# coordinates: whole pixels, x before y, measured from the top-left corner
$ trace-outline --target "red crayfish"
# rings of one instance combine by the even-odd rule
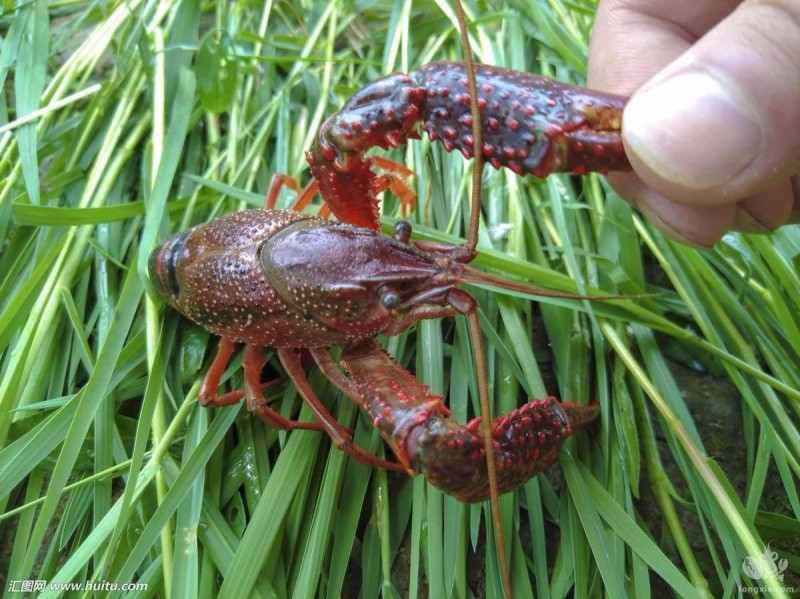
[[[394,146],[416,136],[417,123],[449,150],[459,148],[468,158],[474,152],[465,67],[458,63],[434,63],[408,75],[394,74],[365,87],[324,124],[308,157],[315,180],[302,195],[307,199],[317,188],[332,211],[344,222],[333,222],[293,211],[252,210],[224,216],[171,237],[152,253],[148,271],[157,291],[177,310],[223,339],[198,397],[205,406],[227,405],[246,397],[248,409],[267,423],[280,428],[325,430],[340,448],[364,464],[424,474],[429,481],[463,501],[483,501],[489,494],[479,417],[461,426],[449,420],[446,405],[385,353],[373,339],[378,334],[396,335],[423,319],[475,313],[478,304],[456,285],[473,282],[526,293],[574,297],[494,277],[465,265],[476,256],[469,247],[412,241],[410,224],[399,222],[391,238],[378,233],[376,193],[388,186],[387,179],[372,172],[373,160],[361,154],[370,146]],[[629,168],[618,136],[623,100],[511,70],[479,67],[477,81],[484,136],[482,153],[493,165],[541,176],[560,170],[575,172]],[[594,420],[598,408],[548,399],[535,400],[494,421],[492,431],[500,492],[509,491],[555,462],[562,441]],[[298,350],[308,350],[330,381],[365,408],[401,463],[386,462],[352,444],[349,432],[335,420],[309,386]],[[287,419],[270,408],[261,391],[262,349],[266,346],[277,348],[279,359],[320,422],[300,422]],[[218,384],[236,343],[244,343],[244,390],[217,396]],[[331,345],[343,348],[342,361],[351,378],[345,377],[326,352]],[[267,198],[278,194],[273,186]]]
[[[476,300],[455,285],[474,282],[525,292],[539,292],[529,286],[493,277],[463,264],[473,258],[460,247],[410,241],[411,227],[401,220],[391,238],[361,227],[325,220],[294,211],[249,210],[228,215],[173,236],[151,254],[150,275],[157,290],[173,307],[222,338],[218,354],[202,386],[200,401],[205,406],[224,406],[242,398],[241,391],[216,397],[218,382],[236,342],[245,343],[244,374],[248,409],[267,423],[283,429],[302,428],[326,430],[340,448],[364,464],[424,474],[429,481],[463,501],[480,501],[488,498],[484,451],[478,430],[479,418],[461,426],[447,419],[448,411],[442,402],[388,356],[372,338],[379,334],[397,335],[420,320],[474,312]],[[533,401],[494,422],[500,492],[511,490],[554,462],[562,440],[593,421],[597,408],[547,399]],[[296,347],[308,350],[333,383],[365,408],[399,459],[401,466],[384,462],[351,443],[349,434],[327,411],[308,384]],[[269,408],[260,390],[264,346],[275,347],[283,366],[319,419],[320,423],[291,422]],[[328,346],[344,347],[342,359],[353,381],[342,376],[326,352]]]

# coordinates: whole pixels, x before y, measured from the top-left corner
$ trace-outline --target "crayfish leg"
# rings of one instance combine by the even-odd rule
[[[405,470],[400,464],[384,460],[367,451],[353,442],[350,434],[333,416],[318,398],[309,384],[299,357],[292,349],[278,348],[278,355],[287,373],[296,385],[298,392],[320,421],[319,426],[330,436],[336,447],[358,462],[367,466],[384,468],[388,470],[399,471]]]
[[[336,365],[326,350],[321,348],[313,348],[308,351],[312,356],[320,369],[330,381],[332,383],[349,398],[357,403],[359,402],[359,397],[358,390],[354,383],[343,374]]]
[[[279,194],[283,187],[287,187],[299,194],[291,210],[301,211],[310,203],[313,197],[318,192],[318,186],[315,180],[311,180],[302,190],[296,179],[285,174],[277,173],[272,176],[266,195],[265,202],[265,208],[271,210],[275,208]]]
[[[247,398],[247,407],[250,412],[267,424],[281,430],[290,430],[299,429],[323,431],[326,427],[320,422],[305,422],[288,419],[268,406],[266,399],[261,391],[261,384],[260,379],[263,362],[262,347],[249,344],[245,346],[243,365],[245,384],[245,394]]]
[[[370,158],[374,165],[381,169],[382,174],[378,179],[380,185],[386,185],[385,189],[389,189],[396,197],[401,205],[401,214],[404,217],[413,212],[416,204],[417,197],[415,192],[407,185],[406,180],[415,176],[414,171],[395,161],[378,156],[374,156]]]
[[[217,393],[221,378],[235,348],[234,343],[228,339],[222,338],[219,342],[216,355],[203,380],[198,396],[198,401],[202,407],[220,407],[226,405],[231,405],[239,401],[244,394],[243,392],[234,392],[217,397]],[[239,395],[234,397],[235,393]]]
[[[204,408],[216,408],[232,405],[240,401],[246,394],[244,390],[231,391],[222,395],[217,395],[220,381],[231,355],[235,349],[234,343],[228,339],[222,338],[219,343],[216,355],[205,376],[198,394],[198,403]],[[286,377],[279,377],[272,380],[260,383],[259,388],[263,390],[284,381]]]

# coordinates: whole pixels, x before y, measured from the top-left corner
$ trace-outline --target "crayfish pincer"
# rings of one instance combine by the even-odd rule
[[[440,396],[430,394],[409,372],[386,355],[373,339],[345,350],[341,360],[361,392],[361,404],[373,416],[373,422],[411,476],[420,473],[433,485],[451,494],[462,502],[478,502],[489,498],[489,484],[485,462],[485,448],[479,430],[481,418],[477,417],[462,426],[448,418],[449,413]],[[585,406],[549,397],[532,401],[493,421],[492,432],[499,494],[512,490],[557,461],[559,449],[565,439],[593,422],[598,412],[598,405]]]
[[[303,428],[326,431],[340,448],[361,463],[423,475],[435,485],[465,501],[481,501],[489,496],[484,448],[478,432],[479,418],[461,426],[447,418],[449,412],[438,396],[431,395],[419,381],[385,353],[373,339],[377,334],[396,335],[408,329],[417,321],[473,312],[478,307],[471,295],[456,286],[462,283],[475,283],[531,293],[542,292],[527,285],[494,277],[465,265],[475,256],[461,246],[410,241],[411,225],[399,222],[392,237],[346,223],[329,221],[293,211],[250,210],[224,216],[172,236],[152,252],[148,270],[155,289],[179,312],[222,338],[219,349],[201,387],[199,403],[211,407],[228,405],[246,397],[248,409],[267,423],[283,429]],[[562,440],[593,422],[598,408],[547,399],[533,401],[492,423],[500,491],[509,491],[553,463]],[[334,385],[365,408],[400,462],[387,462],[352,443],[349,432],[336,421],[308,384],[298,350],[307,350]],[[281,362],[319,422],[301,422],[288,419],[269,407],[262,392],[263,347],[275,347]],[[219,382],[236,343],[244,343],[244,390],[217,395]],[[326,352],[331,345],[343,348],[343,362],[351,377],[346,377]]]
[[[485,65],[476,65],[477,106],[480,113],[481,147],[475,148],[466,66],[458,62],[438,62],[425,65],[407,74],[396,73],[373,82],[356,92],[337,113],[330,116],[321,127],[315,144],[306,156],[320,191],[332,212],[340,219],[377,229],[377,192],[386,188],[388,179],[371,172],[375,159],[363,153],[373,147],[396,147],[411,138],[420,138],[419,129],[425,131],[431,140],[440,142],[447,151],[458,150],[468,159],[479,153],[495,168],[505,167],[520,175],[529,174],[542,178],[554,172],[581,174],[592,171],[630,170],[621,135],[622,114],[627,98],[571,85],[529,73]]]

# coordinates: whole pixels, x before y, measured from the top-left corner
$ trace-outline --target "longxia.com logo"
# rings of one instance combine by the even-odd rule
[[[753,581],[758,581],[769,578],[783,582],[785,573],[788,567],[788,560],[779,556],[777,552],[772,550],[769,543],[762,554],[757,556],[749,556],[744,559],[742,563],[742,572]],[[778,590],[771,588],[768,589],[760,586],[752,587],[747,587],[741,586],[740,592],[747,592],[760,593]],[[781,590],[785,592],[794,592],[795,587],[782,587]]]
[[[749,577],[755,580],[765,579],[771,575],[777,579],[782,581],[784,578],[784,573],[788,566],[788,560],[784,558],[779,558],[778,553],[771,550],[769,543],[764,552],[761,556],[749,556],[744,559],[742,565],[743,572]]]

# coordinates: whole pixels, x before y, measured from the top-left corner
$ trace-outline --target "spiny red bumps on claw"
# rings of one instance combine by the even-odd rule
[[[597,407],[558,402],[554,397],[532,401],[506,415],[495,418],[492,431],[497,469],[499,493],[508,492],[554,464],[558,458],[558,451],[566,438],[587,425],[597,417]],[[482,463],[485,459],[479,417],[463,425],[443,418],[411,432],[407,446],[410,463],[433,484],[465,502],[483,501],[489,497],[488,475]],[[572,422],[569,415],[574,415],[579,426]]]
[[[541,178],[555,171],[578,172],[602,170],[626,170],[630,169],[619,135],[624,98],[581,88],[528,73],[484,65],[475,65],[484,141],[483,153],[495,168],[505,166],[519,173],[528,173]],[[430,89],[450,89],[449,94],[427,94],[422,126],[432,140],[442,139],[446,150],[458,149],[470,157],[472,145],[472,122],[465,66],[461,63],[440,62],[426,65],[411,73],[412,79],[422,87]]]
[[[337,153],[329,146],[316,145],[305,155],[311,167],[311,172],[326,203],[339,220],[359,226],[375,229],[379,227],[379,211],[375,188],[377,183],[377,175],[373,172],[371,162],[357,154],[350,156],[347,160],[347,170],[343,172],[337,166],[336,159]]]

